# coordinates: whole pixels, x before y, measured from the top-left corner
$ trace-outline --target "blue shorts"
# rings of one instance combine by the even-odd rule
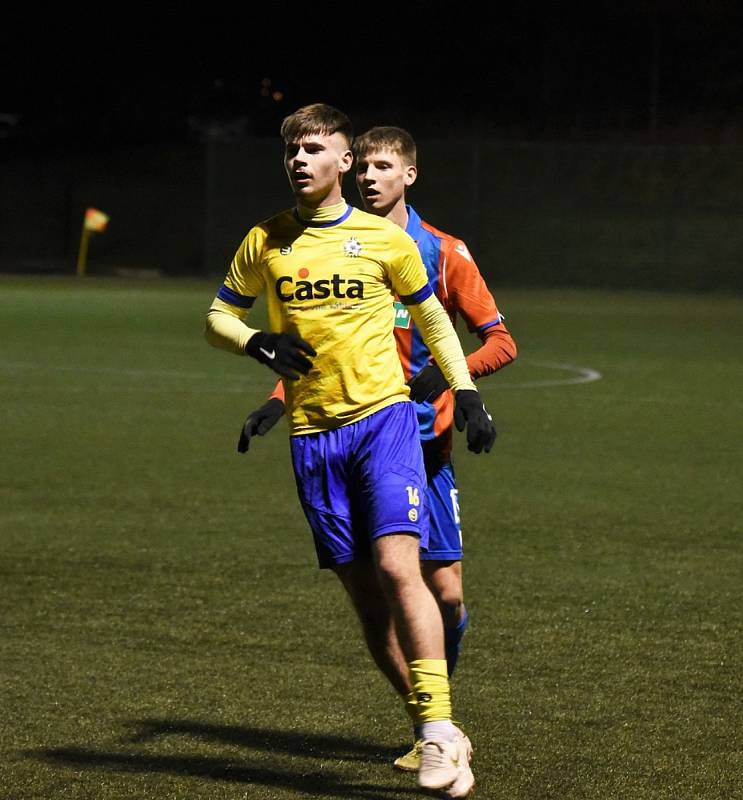
[[[428,513],[426,503],[426,478],[414,403],[400,402],[387,407],[356,422],[328,431],[291,437],[290,446],[297,488],[302,507],[313,533],[319,565],[322,569],[370,555],[372,540],[389,533],[407,533],[417,536],[423,549],[428,546]]]
[[[421,560],[454,561],[462,560],[463,554],[458,495],[452,463],[445,463],[439,467],[435,473],[428,473],[427,496],[429,515],[429,540],[428,549],[420,554]]]

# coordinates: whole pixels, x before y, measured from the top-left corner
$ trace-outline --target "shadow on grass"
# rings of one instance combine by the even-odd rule
[[[222,726],[190,720],[174,720],[146,719],[134,722],[135,732],[124,741],[138,744],[167,736],[184,735],[194,738],[268,751],[274,753],[279,752],[297,756],[380,763],[387,763],[400,754],[400,749],[377,745],[360,739],[299,731],[290,731],[237,726]]]
[[[350,781],[325,767],[316,771],[286,768],[269,768],[238,758],[190,755],[164,755],[79,747],[61,747],[27,752],[28,756],[58,765],[118,772],[159,773],[286,789],[311,796],[346,798],[350,800],[379,800],[386,797],[419,796],[420,792],[414,785],[403,787],[382,781],[375,783]],[[145,720],[136,722],[136,732],[124,740],[129,745],[142,744],[168,736],[187,736],[204,740],[294,756],[380,763],[388,764],[395,751],[354,738],[256,728],[214,725],[190,720]]]

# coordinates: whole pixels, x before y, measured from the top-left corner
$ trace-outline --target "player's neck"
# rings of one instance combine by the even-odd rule
[[[313,209],[313,211],[334,206],[345,202],[342,193],[342,189],[340,183],[335,183],[332,187],[327,190],[327,194],[320,196],[314,196],[310,197],[306,196],[295,195],[297,202],[297,208]]]
[[[334,204],[317,207],[307,206],[297,203],[297,213],[300,219],[309,222],[328,222],[333,221],[341,217],[347,209],[347,202],[341,197],[339,201]]]
[[[333,188],[317,205],[317,209],[333,206],[344,201],[340,184],[335,184]]]
[[[409,217],[406,206],[404,197],[402,197],[390,210],[385,216],[386,218],[405,230],[407,226]]]

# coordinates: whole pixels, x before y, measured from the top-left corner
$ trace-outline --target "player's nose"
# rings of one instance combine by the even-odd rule
[[[307,156],[306,152],[301,147],[296,153],[291,160],[292,164],[296,165],[307,164]]]

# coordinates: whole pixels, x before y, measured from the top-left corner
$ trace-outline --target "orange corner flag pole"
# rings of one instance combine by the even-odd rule
[[[89,207],[86,211],[83,221],[81,239],[77,264],[77,276],[81,277],[85,275],[86,271],[87,258],[90,236],[92,232],[104,232],[109,221],[109,216],[95,208]]]

